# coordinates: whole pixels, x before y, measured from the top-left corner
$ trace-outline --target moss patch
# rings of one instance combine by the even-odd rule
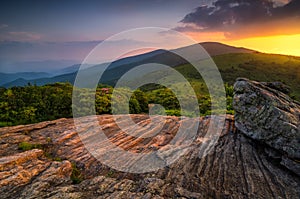
[[[42,149],[42,145],[40,144],[34,144],[26,142],[21,142],[20,144],[19,142],[18,149],[21,150],[26,151],[34,149]]]

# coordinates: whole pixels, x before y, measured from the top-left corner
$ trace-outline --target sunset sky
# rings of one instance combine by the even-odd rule
[[[80,63],[91,49],[104,40],[115,34],[132,28],[151,27],[161,27],[176,30],[191,37],[198,42],[211,41],[216,41],[236,46],[240,46],[264,52],[293,55],[300,56],[300,0],[217,0],[213,1],[207,0],[158,0],[144,1],[140,0],[74,1],[69,0],[61,1],[56,0],[48,1],[29,0],[25,1],[9,0],[11,1],[1,1],[0,6],[0,72],[7,72],[12,63],[51,60],[63,60],[69,63]],[[120,41],[120,45],[127,46],[131,41]]]

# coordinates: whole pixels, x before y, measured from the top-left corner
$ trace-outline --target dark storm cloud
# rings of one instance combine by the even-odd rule
[[[300,17],[300,0],[293,0],[286,4],[281,6],[277,6],[278,1],[264,0],[217,0],[210,6],[203,6],[199,7],[193,12],[185,16],[182,21],[183,26],[175,28],[180,31],[193,31],[204,32],[217,31],[230,33],[249,25],[262,24],[273,22],[280,21],[293,18],[299,21]],[[297,23],[300,25],[300,22]]]

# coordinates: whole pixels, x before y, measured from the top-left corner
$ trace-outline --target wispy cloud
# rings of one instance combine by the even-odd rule
[[[16,28],[3,23],[4,24],[0,24],[0,42],[6,41],[10,41],[27,42],[31,42],[40,40],[42,37],[42,35],[38,33],[29,31],[16,30],[12,30]]]
[[[41,34],[36,33],[32,32],[26,32],[23,31],[19,32],[7,32],[4,36],[4,40],[15,41],[36,41],[40,39],[41,38]],[[2,39],[3,41],[3,38]]]
[[[0,24],[0,29],[4,29],[8,27],[8,25],[6,24]]]
[[[18,31],[13,31],[11,32],[6,32],[0,33],[0,42],[3,41],[11,41],[26,42],[30,42],[37,41],[41,39],[42,35],[37,33],[31,32],[26,32],[22,31],[16,32]]]

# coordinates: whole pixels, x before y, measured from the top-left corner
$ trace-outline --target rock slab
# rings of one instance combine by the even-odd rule
[[[233,105],[235,110],[235,125],[242,133],[251,138],[274,149],[269,155],[281,156],[281,163],[292,170],[300,176],[299,164],[300,156],[300,104],[285,94],[289,90],[279,83],[262,83],[242,78],[238,78],[234,86],[234,101]]]

